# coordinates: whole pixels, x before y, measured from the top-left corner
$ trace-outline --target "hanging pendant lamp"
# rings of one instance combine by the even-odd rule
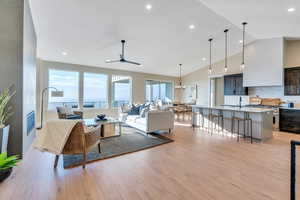
[[[225,61],[224,72],[227,73],[228,69],[227,56],[228,58],[228,33],[229,29],[225,29],[224,31],[225,35]]]
[[[213,74],[212,73],[212,43],[213,39],[211,38],[207,41],[209,41],[210,47],[210,56],[209,60],[210,58],[210,63],[208,71],[209,75]]]
[[[182,64],[179,64],[180,72],[179,81],[179,85],[175,86],[175,89],[185,89],[185,87],[182,83]]]
[[[240,69],[242,72],[245,68],[245,28],[247,24],[247,22],[244,22],[242,23],[243,27],[243,40],[242,55],[242,62],[240,68]]]

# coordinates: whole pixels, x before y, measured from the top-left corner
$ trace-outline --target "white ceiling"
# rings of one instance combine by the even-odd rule
[[[213,52],[213,60],[217,61],[224,57],[224,29],[229,28],[230,55],[237,53],[241,48],[239,41],[242,35],[240,24],[243,20],[249,18],[243,18],[245,10],[237,13],[238,19],[232,20],[236,25],[234,25],[228,20],[209,9],[198,0],[132,0],[128,1],[120,0],[90,0],[86,1],[80,0],[30,0],[35,25],[38,38],[38,57],[47,60],[102,67],[158,74],[174,76],[178,76],[179,72],[178,64],[183,62],[183,75],[191,72],[208,64],[208,60],[202,61],[203,56],[208,58],[208,38],[211,36],[215,37]],[[127,40],[126,57],[130,60],[143,63],[142,67],[125,64],[106,64],[104,60],[118,58],[121,50],[120,39]],[[223,15],[231,20],[230,11],[226,8],[238,0],[226,0],[226,4],[222,3],[225,9],[221,9]],[[216,10],[220,10],[220,0],[203,0],[209,6]],[[248,31],[254,35],[261,35],[254,25],[250,25],[256,29]],[[153,8],[150,12],[145,9],[146,3],[151,3]],[[188,28],[191,23],[197,27],[192,31]],[[248,36],[248,42],[252,41],[253,37]],[[63,51],[68,53],[67,57],[62,55]],[[242,2],[249,2],[252,0],[243,0]]]
[[[300,37],[300,0],[228,0],[224,1],[220,0],[198,0],[217,13],[229,20],[236,25],[240,25],[242,21],[247,21],[249,24],[247,28],[248,32],[249,33],[256,38],[262,39],[263,38],[286,37]],[[294,7],[296,11],[292,13],[287,12],[288,8]]]

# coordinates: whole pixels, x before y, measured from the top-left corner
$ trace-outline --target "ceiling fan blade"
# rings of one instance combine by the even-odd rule
[[[142,65],[141,64],[136,62],[126,60],[122,61],[130,64],[138,65]]]
[[[109,63],[113,63],[120,62],[120,60],[107,60],[104,62]]]

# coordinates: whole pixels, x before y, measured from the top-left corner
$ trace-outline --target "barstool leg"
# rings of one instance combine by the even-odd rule
[[[231,137],[234,133],[234,130],[235,122],[233,118],[232,117],[231,128]]]
[[[244,119],[243,124],[243,129],[244,131],[243,136],[245,140],[246,137],[246,119]]]
[[[202,123],[202,127],[203,129],[205,124],[203,123],[205,123],[204,119],[205,121],[204,114],[202,112],[202,118],[201,116]]]
[[[222,135],[224,135],[224,116],[222,116]]]
[[[253,143],[252,130],[252,119],[248,120],[250,121],[250,126],[251,132],[250,130],[251,141],[251,145]]]
[[[240,121],[238,119],[238,124],[237,129],[238,127],[237,134],[237,140],[239,143],[239,134],[240,136],[239,130],[240,126],[239,128]]]
[[[218,134],[220,131],[220,123],[219,125],[220,121],[220,116],[218,116],[218,128],[217,126],[218,130]]]

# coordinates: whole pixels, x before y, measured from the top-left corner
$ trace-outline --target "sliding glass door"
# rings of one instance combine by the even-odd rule
[[[149,102],[155,102],[159,100],[160,100],[164,103],[168,103],[172,101],[173,97],[173,85],[171,82],[167,82],[151,80],[147,80],[146,83],[146,101]]]

